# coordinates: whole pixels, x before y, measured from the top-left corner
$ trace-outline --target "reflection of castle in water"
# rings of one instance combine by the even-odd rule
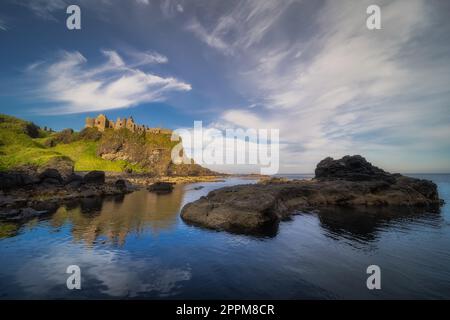
[[[119,245],[123,245],[128,235],[132,233],[139,235],[149,228],[154,234],[171,228],[176,224],[185,189],[181,186],[175,188],[171,194],[163,195],[157,195],[146,190],[139,191],[120,197],[103,199],[95,198],[90,198],[86,199],[72,207],[68,206],[60,208],[52,217],[51,221],[52,227],[59,227],[68,222],[73,225],[71,232],[75,241],[83,241],[90,246],[102,240]]]

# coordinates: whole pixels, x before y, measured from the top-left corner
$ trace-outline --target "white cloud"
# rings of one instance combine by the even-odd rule
[[[50,101],[55,102],[62,105],[45,111],[45,113],[55,113],[59,114],[106,110],[134,106],[141,103],[165,100],[171,92],[192,90],[190,85],[173,77],[162,77],[127,65],[117,52],[104,50],[103,54],[107,57],[107,61],[99,66],[90,66],[87,59],[80,52],[63,52],[57,61],[50,63],[35,63],[27,69],[31,77],[37,77],[40,83],[39,90],[40,96]],[[148,55],[142,53],[143,61],[135,61],[135,65],[143,65],[148,63]],[[157,57],[161,60],[168,61],[158,54]]]
[[[447,136],[433,134],[437,126],[441,132],[447,132],[449,125],[441,114],[449,114],[449,106],[433,96],[449,97],[450,68],[448,64],[449,48],[445,44],[425,46],[414,40],[420,37],[422,42],[426,43],[426,35],[445,35],[448,30],[433,27],[435,16],[433,5],[421,0],[403,1],[379,1],[382,9],[382,31],[370,31],[365,27],[366,9],[371,1],[327,1],[310,22],[314,28],[310,36],[297,40],[287,37],[267,38],[272,31],[285,36],[288,31],[278,24],[280,17],[290,9],[289,5],[273,8],[269,1],[245,2],[240,9],[217,19],[217,23],[208,28],[212,32],[201,34],[201,26],[196,25],[197,34],[205,42],[220,51],[224,49],[239,54],[231,57],[237,65],[244,66],[230,76],[242,92],[265,108],[229,110],[223,113],[222,120],[225,124],[252,127],[278,128],[285,143],[281,157],[287,166],[296,165],[298,171],[312,171],[316,163],[323,157],[359,153],[377,159],[389,159],[388,168],[394,167],[406,170],[405,160],[418,168],[421,150],[418,145],[427,146],[437,155],[441,148],[449,145]]]
[[[211,47],[219,50],[225,54],[232,54],[232,50],[225,41],[223,41],[217,33],[220,31],[214,31],[210,33],[194,18],[187,26],[187,30],[193,32],[200,40],[206,44]]]
[[[184,5],[183,7],[184,0],[160,0],[160,8],[162,13],[164,17],[168,18],[172,18],[184,12]]]
[[[268,0],[248,0],[238,2],[228,13],[217,17],[217,23],[206,29],[196,18],[188,25],[187,29],[193,32],[198,38],[209,46],[219,50],[228,55],[234,54],[236,50],[240,50],[248,48],[253,45],[258,44],[274,24],[276,24],[282,14],[295,0],[276,1]]]
[[[143,52],[134,50],[130,50],[126,53],[131,57],[135,60],[135,61],[133,65],[134,67],[152,64],[163,64],[168,63],[168,58],[156,52],[148,51],[150,52]]]
[[[73,4],[73,1],[67,0],[9,0],[18,5],[26,7],[38,17],[46,20],[57,21],[61,18],[61,13],[65,13],[65,9],[70,5]],[[92,9],[99,8],[104,8],[106,4],[111,6],[115,5],[120,5],[121,1],[115,0],[103,0],[99,1],[83,0],[78,0],[77,2],[81,7],[81,11],[84,8],[89,8],[92,12]],[[134,3],[141,5],[150,5],[150,0],[134,0],[133,4]]]

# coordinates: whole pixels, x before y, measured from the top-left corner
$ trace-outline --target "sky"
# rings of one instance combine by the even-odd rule
[[[83,129],[85,117],[104,113],[110,118],[133,116],[139,123],[170,128],[192,128],[196,120],[211,128],[278,129],[280,133],[280,173],[310,173],[320,160],[328,156],[338,158],[347,154],[361,154],[374,164],[392,172],[450,173],[450,2],[443,0],[394,0],[390,1],[304,0],[128,0],[2,0],[0,6],[0,112],[26,119],[57,130],[66,128]],[[381,30],[370,30],[366,27],[367,7],[376,3],[381,9]],[[75,3],[81,8],[81,30],[68,30],[66,8]],[[224,171],[246,170],[228,168]]]

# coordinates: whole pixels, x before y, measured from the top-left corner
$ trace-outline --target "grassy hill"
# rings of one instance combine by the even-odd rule
[[[0,171],[5,171],[21,169],[32,170],[37,170],[48,167],[71,172],[72,168],[76,171],[84,171],[99,170],[113,172],[131,171],[139,173],[143,172],[158,175],[196,176],[207,175],[214,175],[214,172],[195,164],[173,165],[171,159],[171,150],[179,142],[171,140],[171,134],[145,132],[141,133],[134,133],[126,129],[115,130],[107,128],[104,132],[100,132],[95,128],[86,128],[79,132],[75,132],[71,129],[66,129],[59,132],[50,132],[42,129],[30,122],[9,116],[0,114]]]
[[[102,134],[93,128],[87,129],[77,132],[67,129],[60,132],[46,132],[30,122],[9,116],[0,114],[0,171],[12,170],[25,166],[41,167],[57,161],[63,161],[72,162],[76,171],[103,170],[103,171],[120,172],[130,168],[134,172],[146,172],[151,170],[141,167],[138,163],[124,160],[106,160],[97,154],[100,146],[104,147],[112,143],[114,139],[121,138],[121,142],[141,139],[141,144],[135,145],[137,150],[145,145],[166,149],[173,145],[168,136],[148,134],[148,137],[141,137],[126,130],[121,132],[109,130]]]
[[[137,165],[132,164],[122,160],[112,161],[105,160],[98,156],[97,156],[96,152],[99,143],[95,141],[77,141],[67,144],[60,144],[50,149],[51,150],[68,157],[74,161],[74,171],[82,171],[99,170],[115,172],[121,172],[128,168],[132,169],[135,172],[141,172],[145,171]]]
[[[67,160],[66,156],[48,148],[41,144],[39,140],[49,135],[49,133],[39,128],[32,123],[8,116],[0,114],[0,170],[3,171],[26,165],[32,165],[41,166],[49,162],[53,159],[58,159]]]

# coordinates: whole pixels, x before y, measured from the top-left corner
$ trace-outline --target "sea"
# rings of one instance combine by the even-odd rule
[[[180,218],[180,211],[183,206],[220,187],[257,182],[250,179],[231,177],[219,182],[206,182],[176,186],[171,194],[159,195],[142,190],[123,196],[100,199],[86,199],[76,204],[61,206],[55,213],[24,222],[0,221],[0,299],[284,299],[450,299],[450,175],[445,174],[411,176],[432,180],[437,184],[440,197],[447,202],[439,212],[414,212],[389,209],[371,211],[332,209],[310,212],[297,212],[291,219],[281,222],[271,234],[255,236],[210,230],[187,224]],[[367,282],[369,265],[379,267],[380,289],[368,289]],[[80,272],[80,289],[69,289],[67,283],[72,274],[69,266],[76,266]],[[308,179],[313,175],[285,175],[294,179]]]

